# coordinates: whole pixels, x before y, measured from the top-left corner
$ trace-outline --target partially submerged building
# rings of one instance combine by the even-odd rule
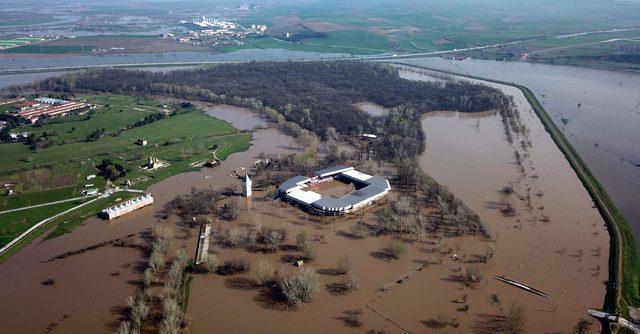
[[[372,204],[386,195],[391,188],[387,179],[379,176],[373,176],[360,172],[349,166],[335,166],[313,172],[310,176],[296,176],[287,180],[278,187],[278,194],[286,200],[300,206],[317,214],[330,215],[340,215],[352,212]],[[337,180],[342,182],[354,184],[357,190],[339,198],[329,197],[323,197],[321,194],[305,189],[315,184],[334,180]]]
[[[242,183],[243,191],[243,196],[246,197],[251,197],[252,195],[252,181],[249,177],[246,173]]]
[[[101,211],[100,214],[103,218],[111,220],[136,210],[146,206],[150,205],[154,202],[153,198],[151,194],[145,194],[141,196],[110,207]]]

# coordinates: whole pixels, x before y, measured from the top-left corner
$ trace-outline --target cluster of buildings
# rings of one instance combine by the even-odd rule
[[[314,213],[324,215],[340,215],[352,212],[372,204],[376,201],[386,196],[391,188],[387,179],[379,176],[373,176],[360,172],[349,166],[336,166],[316,171],[308,176],[296,176],[287,180],[278,187],[278,194],[283,198],[289,202],[299,206]],[[354,184],[357,187],[355,191],[339,198],[329,197],[324,197],[320,194],[306,188],[315,184],[333,180]]]
[[[174,39],[181,43],[188,43],[194,45],[228,45],[235,44],[240,45],[245,44],[241,41],[249,35],[265,33],[267,26],[262,24],[252,24],[250,29],[233,22],[219,20],[206,18],[204,15],[202,18],[192,20],[191,22],[185,21],[179,22],[195,29],[188,32],[187,36],[179,37],[169,33],[163,34],[162,38],[170,39]]]
[[[9,39],[0,39],[0,49],[12,48],[27,45],[34,43],[38,43],[47,40],[43,37],[36,37],[32,35],[31,35],[27,37],[21,37]]]
[[[111,220],[117,218],[126,214],[134,211],[143,207],[153,204],[154,200],[151,194],[145,194],[141,196],[124,202],[108,208],[101,211],[100,214],[103,218]]]
[[[33,101],[27,101],[15,104],[14,106],[17,112],[17,116],[29,121],[34,124],[40,117],[44,116],[53,117],[64,116],[72,112],[75,112],[90,108],[92,105],[84,103],[51,98],[43,97],[41,98],[37,98]]]

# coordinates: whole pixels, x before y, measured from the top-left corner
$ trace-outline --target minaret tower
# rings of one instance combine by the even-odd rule
[[[247,173],[245,176],[242,183],[243,189],[243,196],[247,197],[251,197],[252,195],[252,182]]]

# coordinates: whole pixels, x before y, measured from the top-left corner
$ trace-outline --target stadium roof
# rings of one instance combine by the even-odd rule
[[[340,165],[336,166],[335,166],[319,170],[314,172],[317,176],[322,177],[330,176],[331,175],[341,173],[347,171],[354,170],[354,168],[350,166]]]
[[[286,193],[292,190],[297,187],[299,187],[302,183],[306,182],[309,178],[302,176],[296,176],[289,179],[284,182],[278,187],[278,191]]]

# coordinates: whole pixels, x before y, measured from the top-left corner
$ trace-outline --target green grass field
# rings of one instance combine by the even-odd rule
[[[121,192],[107,198],[98,200],[94,202],[55,219],[48,225],[52,227],[52,231],[48,233],[46,237],[49,239],[57,237],[70,232],[74,229],[84,224],[87,218],[94,217],[96,216],[98,212],[105,208],[135,197],[139,194]]]
[[[0,247],[5,245],[27,229],[46,218],[71,208],[79,204],[75,202],[69,202],[20,211],[0,214]]]

